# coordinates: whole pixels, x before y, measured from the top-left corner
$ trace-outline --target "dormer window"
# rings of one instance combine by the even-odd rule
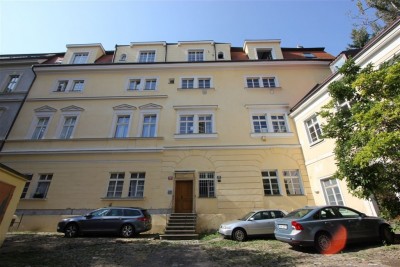
[[[126,61],[126,54],[122,54],[120,57],[119,61],[121,62]]]
[[[218,52],[218,59],[224,59],[224,53],[222,52]]]
[[[316,56],[312,53],[303,53],[304,57],[308,59],[316,58]]]
[[[141,51],[139,57],[139,62],[143,63],[150,62],[154,62],[155,60],[155,53],[157,53],[153,50],[151,51]]]
[[[188,51],[188,60],[189,62],[204,61],[204,57],[203,53],[204,54],[203,50],[191,50],[193,51]]]
[[[272,54],[272,50],[270,49],[258,49],[256,50],[257,52],[257,59],[260,60],[272,60],[273,58]]]
[[[87,63],[88,59],[88,57],[89,53],[75,53],[73,56],[72,64],[82,64]]]

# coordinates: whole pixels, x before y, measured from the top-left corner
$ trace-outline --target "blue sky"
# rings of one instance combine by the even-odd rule
[[[357,13],[356,3],[352,0],[204,0],[200,1],[190,0],[150,0],[144,1],[130,0],[46,0],[0,0],[0,54],[13,54],[59,52],[65,52],[67,44],[101,43],[106,50],[113,50],[116,44],[125,46],[131,42],[162,41],[173,43],[180,41],[207,40],[230,43],[234,46],[242,47],[244,40],[265,39],[280,39],[282,47],[295,47],[299,45],[306,47],[325,47],[326,51],[336,56],[351,43],[350,34],[356,19],[351,18]]]

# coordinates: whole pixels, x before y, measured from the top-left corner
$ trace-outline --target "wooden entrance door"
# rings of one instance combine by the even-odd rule
[[[175,212],[178,213],[192,213],[193,205],[193,181],[191,180],[185,180],[183,181],[176,181],[175,188]]]

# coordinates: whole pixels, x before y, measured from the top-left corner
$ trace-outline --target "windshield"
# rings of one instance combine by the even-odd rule
[[[286,215],[285,218],[301,218],[303,217],[312,211],[314,209],[300,209],[293,211]]]
[[[252,216],[254,215],[254,212],[250,212],[246,214],[246,215],[239,219],[240,220],[246,221],[247,220]]]

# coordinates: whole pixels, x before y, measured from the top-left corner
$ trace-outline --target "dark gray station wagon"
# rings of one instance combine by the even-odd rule
[[[79,235],[94,233],[112,233],[119,234],[123,237],[131,237],[145,231],[149,231],[152,227],[152,219],[147,210],[141,208],[119,207],[109,207],[95,210],[83,216],[72,217],[64,219],[58,223],[57,232],[65,233],[65,237],[75,237]]]

